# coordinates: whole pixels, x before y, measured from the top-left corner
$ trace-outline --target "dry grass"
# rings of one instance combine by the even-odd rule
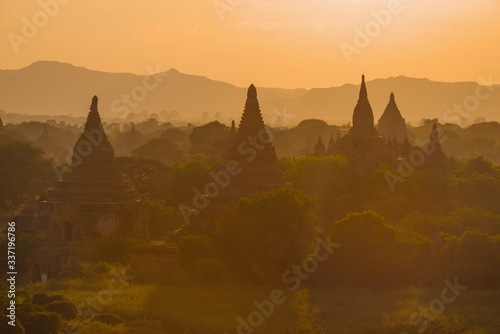
[[[255,333],[284,333],[283,329],[290,326],[297,321],[297,310],[291,302],[292,293],[287,286],[238,286],[232,285],[208,287],[176,282],[153,283],[138,283],[133,281],[121,291],[113,294],[108,304],[103,305],[101,312],[113,313],[127,320],[126,324],[112,326],[96,322],[87,322],[80,318],[78,325],[82,332],[91,334],[104,333],[128,334],[137,333],[146,334],[169,333],[237,333],[238,317],[247,318],[250,313],[256,310],[253,301],[268,299],[271,291],[276,288],[282,289],[286,296],[286,302],[276,307],[275,311],[259,328],[255,329]],[[348,287],[330,289],[310,289],[310,305],[319,307],[319,319],[326,328],[326,333],[357,333],[384,334],[406,332],[415,334],[422,324],[416,325],[409,320],[414,312],[419,312],[419,308],[427,308],[432,300],[440,297],[442,288],[424,289],[412,287],[388,290],[376,290]],[[446,304],[445,311],[434,319],[424,319],[428,325],[422,333],[435,334],[467,333],[472,334],[500,333],[500,290],[484,291],[465,290],[452,304]],[[98,277],[61,282],[54,281],[44,284],[29,285],[27,289],[32,293],[41,291],[61,294],[77,305],[95,300],[100,291],[107,288],[111,277],[105,274]],[[420,315],[413,320],[423,319]]]

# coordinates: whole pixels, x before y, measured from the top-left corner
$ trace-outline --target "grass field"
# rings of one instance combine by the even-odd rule
[[[500,333],[500,291],[478,291],[466,289],[451,302],[439,302],[442,298],[442,291],[446,286],[431,288],[410,287],[390,290],[377,290],[349,287],[338,287],[330,289],[309,288],[309,297],[301,300],[286,286],[225,285],[203,286],[181,279],[168,279],[163,283],[153,283],[143,282],[139,279],[132,279],[119,289],[112,275],[106,274],[92,278],[72,280],[63,282],[54,280],[47,283],[30,284],[27,288],[30,293],[43,292],[62,294],[80,308],[83,314],[76,323],[83,333],[135,333],[139,334],[158,333],[238,333],[238,316],[249,322],[248,316],[258,308],[252,303],[270,299],[271,292],[276,289],[282,290],[286,299],[281,305],[274,305],[274,310],[269,317],[262,316],[261,325],[254,316],[254,323],[259,325],[241,333],[402,333]],[[113,313],[125,319],[127,323],[112,326],[95,321],[85,321],[93,309],[97,313]],[[453,295],[449,292],[444,296],[450,300]],[[115,285],[114,290],[110,290],[110,281]],[[435,315],[428,308],[433,308],[439,314]]]

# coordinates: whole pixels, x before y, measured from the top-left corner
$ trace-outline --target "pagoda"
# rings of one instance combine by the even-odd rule
[[[326,151],[326,147],[323,142],[322,139],[321,134],[319,134],[318,140],[314,148],[314,155],[317,156],[325,155]],[[333,140],[333,138],[330,139]]]
[[[391,93],[389,102],[387,106],[379,120],[377,124],[377,129],[380,135],[388,139],[392,139],[395,137],[398,143],[404,143],[406,136],[406,125],[405,120],[402,116],[395,101],[394,93]]]
[[[374,118],[372,109],[368,99],[367,89],[365,82],[365,77],[363,74],[359,93],[359,97],[353,113],[352,126],[347,134],[337,140],[335,147],[335,154],[340,154],[346,156],[353,167],[359,170],[375,169],[383,162],[387,161],[392,162],[394,157],[385,153],[385,142],[383,137],[379,135],[374,125]]]
[[[97,105],[98,99],[94,95],[84,129],[74,146],[71,164],[62,176],[62,180],[57,183],[54,189],[48,191],[46,200],[42,203],[48,210],[48,215],[52,215],[57,211],[61,226],[57,228],[50,227],[50,231],[56,231],[67,238],[83,239],[101,236],[128,235],[132,234],[138,219],[137,214],[133,214],[138,205],[138,196],[131,184],[118,169],[116,165],[114,151],[103,128]]]
[[[268,133],[264,123],[257,97],[257,91],[253,83],[248,89],[245,107],[237,130],[233,120],[226,148],[226,166],[233,166],[236,171],[228,180],[224,186],[220,186],[220,190],[217,195],[204,195],[209,203],[206,208],[199,210],[193,210],[190,220],[178,231],[176,235],[189,234],[201,234],[210,232],[217,228],[217,223],[227,209],[235,205],[240,198],[253,196],[257,192],[269,191],[274,188],[287,186],[284,174],[280,169],[275,149],[271,140],[272,133]]]
[[[436,124],[434,122],[428,144],[425,152],[426,156],[424,162],[422,165],[422,170],[435,170],[444,173],[449,172],[450,169],[448,165],[447,158],[445,154],[442,149],[440,141],[438,129]]]

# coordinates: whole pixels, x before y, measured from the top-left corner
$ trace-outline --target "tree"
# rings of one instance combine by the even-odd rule
[[[214,234],[216,248],[221,257],[225,260],[229,268],[246,278],[271,279],[278,279],[291,265],[301,263],[307,256],[315,239],[316,233],[317,220],[313,213],[315,207],[314,198],[305,195],[299,191],[288,188],[279,188],[266,192],[258,193],[253,197],[240,199],[234,208],[228,211],[220,223],[219,230]]]
[[[443,251],[441,262],[446,271],[448,277],[458,277],[459,281],[466,285],[475,288],[498,288],[500,285],[500,236],[491,236],[486,233],[475,231],[468,231],[459,237],[453,237],[449,238]]]
[[[463,177],[470,177],[476,174],[480,174],[493,177],[498,177],[499,175],[498,171],[495,168],[491,161],[485,159],[483,155],[479,155],[478,157],[470,159],[467,162],[459,172],[458,174]]]
[[[133,157],[139,157],[151,159],[157,159],[168,165],[172,165],[176,163],[181,161],[185,161],[187,157],[186,153],[179,144],[173,141],[167,137],[162,137],[158,138],[150,139],[147,143],[140,146],[131,151]]]
[[[56,182],[56,176],[52,166],[52,160],[43,157],[44,153],[41,149],[34,147],[31,143],[18,141],[0,143],[0,207],[7,211],[18,208],[24,202],[26,194],[31,186],[36,194],[43,192]]]
[[[189,135],[189,139],[191,143],[191,154],[193,155],[200,154],[206,157],[208,161],[211,161],[223,158],[224,149],[226,147],[229,135],[229,127],[217,121],[213,121],[202,126],[195,127]]]
[[[176,205],[183,203],[191,205],[195,193],[193,193],[193,188],[203,189],[203,186],[210,180],[209,176],[210,166],[200,161],[192,160],[186,163],[178,163],[173,166],[172,195],[172,203]]]
[[[375,287],[384,286],[390,286],[393,282],[398,280],[399,273],[394,272],[393,259],[396,232],[394,228],[386,223],[384,218],[372,211],[367,211],[360,213],[350,213],[343,219],[332,224],[328,232],[332,240],[340,245],[328,265],[330,266],[328,275],[332,282],[342,284],[366,285]]]
[[[135,188],[139,193],[144,194],[148,193],[153,200],[162,199],[168,199],[171,197],[172,177],[173,172],[172,168],[167,166],[155,159],[147,159],[128,157],[117,157],[116,160],[117,167],[125,174],[127,178],[133,182]]]

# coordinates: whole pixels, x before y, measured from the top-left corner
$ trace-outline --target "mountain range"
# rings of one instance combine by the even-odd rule
[[[185,74],[173,69],[148,75],[139,75],[128,73],[111,73],[93,70],[53,61],[38,61],[24,68],[16,70],[0,70],[0,108],[9,113],[36,115],[69,115],[80,117],[87,115],[92,96],[98,95],[100,115],[106,120],[124,118],[130,113],[143,113],[166,115],[173,111],[181,121],[198,122],[217,118],[227,124],[232,118],[238,121],[244,106],[247,88],[195,75]],[[411,78],[402,76],[371,80],[367,75],[368,97],[377,121],[389,101],[390,92],[394,92],[399,109],[407,122],[417,123],[424,118],[438,118],[442,123],[453,122],[466,125],[482,118],[491,121],[500,121],[500,85],[482,86],[475,82],[438,82],[423,78]],[[331,123],[341,124],[349,122],[358,97],[359,85],[345,84],[338,87],[303,89],[289,89],[257,87],[262,112],[267,122],[279,121],[285,125],[293,125],[304,119],[319,118]],[[458,112],[454,107],[461,107],[462,111]],[[151,66],[151,73],[156,71]]]

